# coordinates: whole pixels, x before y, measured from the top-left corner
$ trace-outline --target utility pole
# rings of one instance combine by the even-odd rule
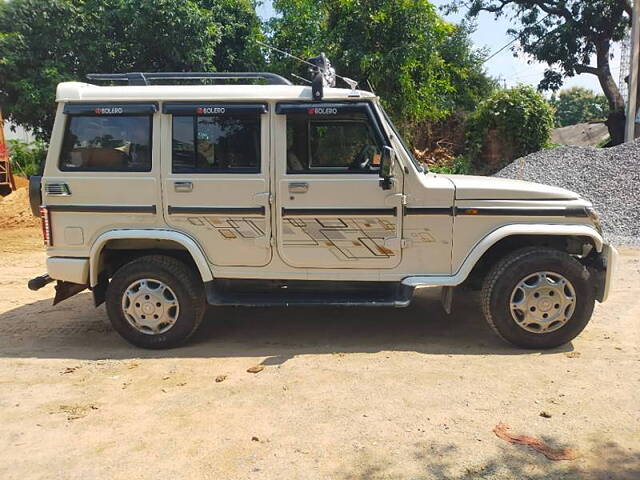
[[[624,38],[620,44],[620,63],[618,79],[618,86],[621,94],[627,106],[628,101],[629,81],[631,48],[631,32],[627,32]]]
[[[625,141],[632,141],[636,137],[635,133],[636,129],[635,122],[638,109],[638,94],[639,80],[638,82],[640,51],[640,0],[634,0],[631,33],[631,47],[627,109],[626,116]]]

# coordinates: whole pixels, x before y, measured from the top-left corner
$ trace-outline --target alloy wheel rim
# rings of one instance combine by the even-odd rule
[[[553,332],[563,327],[571,319],[576,307],[576,296],[575,289],[569,280],[561,274],[548,271],[541,271],[526,276],[517,283],[510,296],[510,310],[512,318],[519,327],[529,332],[540,334]]]
[[[129,285],[122,296],[122,311],[129,324],[139,332],[150,335],[158,335],[166,332],[174,325],[178,317],[180,308],[176,295],[168,285],[158,280],[145,278],[137,280]]]

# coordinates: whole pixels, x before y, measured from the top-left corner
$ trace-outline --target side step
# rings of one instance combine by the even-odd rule
[[[207,301],[210,305],[245,306],[265,307],[270,306],[361,306],[384,307],[405,307],[410,304],[414,289],[398,282],[340,282],[318,281],[289,281],[229,280],[220,279],[205,283],[205,289]]]

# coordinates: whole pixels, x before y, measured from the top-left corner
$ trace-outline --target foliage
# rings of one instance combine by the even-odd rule
[[[88,72],[162,71],[204,71],[261,65],[261,57],[252,39],[259,34],[259,23],[252,0],[13,0],[0,3],[0,101],[5,115],[9,120],[32,129],[39,138],[47,138],[52,127],[55,112],[52,107],[57,82],[82,79]]]
[[[539,88],[555,90],[560,88],[564,78],[584,73],[596,75],[608,101],[610,113],[607,122],[612,139],[617,144],[624,140],[624,101],[613,78],[610,66],[611,44],[622,40],[628,30],[632,9],[629,0],[472,0],[453,0],[450,9],[455,10],[463,6],[469,6],[468,15],[474,17],[484,10],[499,16],[509,14],[519,26],[508,31],[517,38],[519,48],[526,54],[537,60],[549,64],[548,68]],[[596,64],[590,65],[594,56]]]
[[[586,122],[605,119],[608,113],[608,104],[606,98],[602,95],[598,95],[589,89],[577,87],[559,91],[559,95],[553,95],[550,102],[555,109],[555,125],[561,127]]]
[[[438,173],[449,174],[468,174],[472,173],[473,167],[471,162],[468,157],[462,155],[454,157],[452,161],[444,163],[435,163],[428,166],[428,170],[432,172]]]
[[[496,131],[504,147],[501,162],[504,163],[544,148],[548,144],[553,126],[553,110],[543,96],[530,86],[521,85],[513,88],[497,91],[479,105],[476,111],[469,117],[467,127],[467,154],[476,164],[480,163],[491,131]]]
[[[479,102],[486,98],[499,88],[498,81],[487,75],[484,69],[484,63],[487,56],[487,50],[474,48],[471,37],[475,30],[475,26],[467,22],[461,22],[450,35],[446,37],[439,49],[453,87],[453,93],[446,96],[445,101],[447,113],[454,111],[470,112],[476,109]]]
[[[611,146],[611,140],[609,136],[607,136],[596,144],[594,147],[597,148],[607,148]]]
[[[367,89],[370,83],[382,100],[386,109],[402,131],[408,131],[409,126],[425,120],[436,121],[445,117],[457,108],[470,108],[484,94],[492,90],[493,84],[484,72],[481,61],[482,53],[474,53],[471,48],[468,26],[455,26],[447,23],[439,17],[434,6],[426,0],[274,0],[274,8],[279,15],[269,22],[270,41],[276,47],[306,59],[325,51],[340,75],[358,80],[361,87]],[[275,54],[270,54],[270,62],[273,69],[285,75],[292,73],[308,77],[307,68],[294,60]]]
[[[8,150],[13,172],[21,175],[27,177],[38,174],[41,166],[44,162],[47,152],[47,146],[43,141],[39,140],[32,142],[25,142],[18,140],[8,140]]]

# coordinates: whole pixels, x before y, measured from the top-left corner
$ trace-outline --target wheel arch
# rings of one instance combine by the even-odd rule
[[[413,276],[403,279],[404,284],[415,286],[456,286],[466,281],[473,272],[477,273],[493,252],[501,251],[501,247],[509,245],[510,249],[500,253],[506,254],[514,248],[539,244],[543,241],[551,241],[564,242],[570,239],[579,239],[583,242],[590,243],[597,252],[601,252],[604,244],[602,236],[592,227],[585,225],[524,224],[516,224],[500,227],[490,232],[478,242],[474,246],[467,254],[458,270],[450,276]]]
[[[107,250],[113,248],[118,251],[141,251],[157,253],[159,251],[165,251],[184,252],[196,267],[203,282],[213,281],[213,275],[205,256],[198,244],[190,237],[183,233],[167,230],[113,230],[101,234],[92,245],[89,257],[89,275],[90,287],[98,285],[100,273],[105,269],[104,255]]]
[[[594,229],[584,225],[511,225],[495,230],[481,240],[467,256],[456,276],[463,275],[465,280],[483,276],[493,263],[502,257],[517,249],[528,246],[547,246],[572,253],[579,253],[572,251],[589,243],[597,252],[601,252],[603,247],[603,237]]]

